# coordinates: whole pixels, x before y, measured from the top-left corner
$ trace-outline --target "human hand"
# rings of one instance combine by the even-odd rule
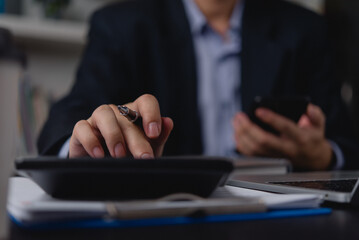
[[[237,113],[233,120],[233,125],[235,132],[235,138],[237,150],[246,155],[254,156],[277,157],[281,157],[289,159],[295,167],[313,170],[324,170],[329,167],[332,156],[332,150],[328,141],[325,137],[325,117],[320,108],[312,104],[309,104],[306,113],[301,118],[298,123],[292,121],[265,108],[260,108],[256,110],[256,116],[262,121],[268,124],[280,132],[279,136],[270,133],[265,131],[250,121],[246,114],[242,113]]]
[[[141,96],[133,102],[125,105],[138,112],[142,118],[143,129],[137,126],[121,115],[116,105],[103,105],[97,108],[89,119],[79,121],[75,126],[70,141],[69,158],[88,156],[96,158],[101,158],[105,156],[105,152],[103,146],[106,146],[112,157],[120,158],[131,154],[134,158],[151,158],[161,156],[163,152],[164,146],[173,128],[173,121],[169,118],[161,117],[159,105],[155,97],[147,94]]]

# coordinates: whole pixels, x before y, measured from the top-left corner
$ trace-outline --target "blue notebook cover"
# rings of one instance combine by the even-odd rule
[[[26,224],[18,221],[10,215],[11,220],[17,225],[22,228],[37,230],[73,229],[90,228],[119,228],[136,227],[153,226],[168,225],[191,224],[205,223],[226,222],[241,221],[258,220],[273,219],[295,217],[299,217],[330,214],[332,210],[329,208],[316,208],[312,209],[304,209],[282,210],[278,210],[259,213],[231,214],[225,215],[217,215],[198,217],[184,217],[164,218],[148,219],[126,220],[97,219],[59,222],[37,223]]]

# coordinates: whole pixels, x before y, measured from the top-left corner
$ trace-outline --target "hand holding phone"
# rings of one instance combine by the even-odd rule
[[[298,122],[301,116],[306,113],[307,108],[310,101],[308,97],[299,96],[277,97],[264,97],[258,96],[254,98],[251,109],[248,115],[252,121],[266,131],[270,132],[277,135],[279,134],[278,131],[273,128],[269,125],[263,122],[257,117],[255,113],[257,108],[266,108],[291,120],[295,122]]]
[[[325,137],[325,115],[318,105],[308,104],[310,99],[304,98],[294,98],[257,98],[254,102],[251,111],[247,113],[239,113],[234,116],[233,123],[236,148],[241,154],[252,156],[277,157],[289,159],[295,168],[310,170],[323,170],[328,169],[333,155],[333,151],[330,143]],[[261,130],[256,124],[257,124],[266,130],[274,132],[277,136]],[[265,111],[257,111],[261,107],[268,109],[275,114]],[[258,112],[258,118],[254,114]]]

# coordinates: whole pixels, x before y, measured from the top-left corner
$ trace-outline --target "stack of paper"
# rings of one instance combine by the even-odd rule
[[[318,208],[323,201],[322,195],[312,194],[277,194],[243,188],[229,186],[225,186],[226,191],[235,196],[242,197],[253,197],[260,198],[264,202],[268,209],[273,210],[285,209],[312,208]]]
[[[235,158],[229,159],[233,162],[235,169],[231,174],[232,176],[241,175],[247,175],[276,174],[285,174],[292,171],[292,166],[288,160],[280,158],[272,158],[256,157],[240,156]]]
[[[101,219],[101,222],[97,221],[94,225],[107,227],[111,224],[117,223],[115,226],[126,226],[134,220],[142,219],[150,219],[152,222],[140,222],[144,225],[170,224],[187,223],[202,221],[206,222],[215,221],[243,220],[248,218],[249,213],[251,218],[256,217],[267,218],[271,215],[252,215],[255,214],[266,214],[268,210],[279,209],[318,208],[322,201],[320,196],[309,194],[301,195],[303,194],[285,195],[273,194],[227,186],[219,189],[208,199],[203,199],[192,195],[182,194],[176,196],[157,200],[114,202],[86,201],[73,201],[54,199],[48,195],[30,179],[17,177],[10,179],[10,188],[8,204],[8,211],[13,220],[21,226],[41,226],[57,223],[72,222],[71,226],[83,226],[83,222],[79,225],[79,221]],[[328,213],[328,210],[324,211],[312,212],[302,212],[303,215],[319,214]],[[287,212],[287,214],[297,214],[297,212]],[[153,219],[160,219],[161,221],[154,222]],[[212,217],[217,215],[217,219]],[[77,224],[73,225],[77,220]]]
[[[231,195],[209,199],[205,199],[189,194],[184,194],[170,195],[169,197],[152,200],[141,200],[117,202],[85,201],[74,201],[54,199],[47,194],[31,180],[27,178],[12,178],[10,181],[10,188],[8,206],[9,213],[17,220],[23,222],[42,222],[49,221],[112,217],[113,218],[130,219],[168,217],[187,216],[201,212],[208,215],[217,214],[259,212],[263,212],[267,210],[265,204],[258,198],[234,197]]]

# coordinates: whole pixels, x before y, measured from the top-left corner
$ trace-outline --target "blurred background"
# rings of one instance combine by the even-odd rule
[[[95,10],[109,3],[122,0],[0,0],[0,27],[7,28],[12,32],[15,42],[25,53],[27,57],[27,65],[21,80],[19,118],[19,140],[18,149],[19,155],[36,155],[35,141],[42,126],[47,117],[49,106],[68,92],[72,85],[82,50],[86,42],[86,36],[88,29],[88,19]],[[334,51],[339,60],[336,64],[338,77],[342,83],[342,96],[352,114],[356,133],[359,135],[359,130],[355,123],[359,123],[359,0],[288,0],[301,5],[326,17],[329,25],[331,41],[333,41]]]

